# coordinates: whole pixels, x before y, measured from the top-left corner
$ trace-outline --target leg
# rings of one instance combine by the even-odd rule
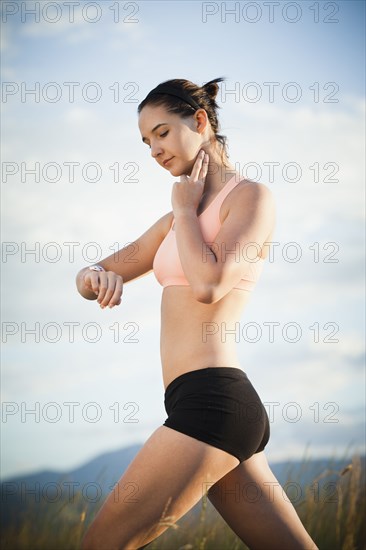
[[[194,506],[208,489],[206,488],[221,478],[238,465],[239,460],[227,452],[165,426],[160,426],[150,437],[123,474],[115,488],[108,496],[83,538],[81,550],[128,550],[138,548],[149,543],[161,534]]]
[[[208,498],[231,528],[252,550],[272,550],[277,547],[283,550],[318,550],[316,546],[302,524],[292,504],[287,498],[269,466],[263,451],[254,455],[240,464],[212,486],[208,491]]]

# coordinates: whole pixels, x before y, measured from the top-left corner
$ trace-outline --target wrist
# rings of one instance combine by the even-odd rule
[[[197,211],[192,208],[186,208],[180,210],[175,213],[174,214],[174,218],[175,220],[182,219],[187,219],[196,218],[197,220]]]
[[[95,264],[85,269],[88,270],[100,272],[104,272],[105,270],[102,266],[98,264]]]

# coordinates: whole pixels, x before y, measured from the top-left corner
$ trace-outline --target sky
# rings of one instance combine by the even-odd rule
[[[324,457],[342,457],[365,452],[364,290],[365,166],[365,85],[364,2],[206,2],[190,1],[106,2],[76,2],[74,8],[63,2],[2,2],[1,189],[2,280],[1,297],[2,350],[1,355],[1,478],[47,469],[68,471],[105,452],[145,441],[166,419],[159,348],[161,288],[153,273],[125,285],[121,306],[102,311],[95,302],[84,300],[76,291],[75,276],[82,267],[96,263],[138,237],[171,208],[172,175],[159,167],[140,138],[136,106],[154,86],[171,78],[184,78],[201,85],[217,77],[225,77],[218,96],[221,132],[228,137],[230,160],[241,175],[269,186],[275,199],[277,220],[272,254],[241,318],[237,350],[240,363],[257,390],[271,418],[271,438],[265,450],[269,461]]]

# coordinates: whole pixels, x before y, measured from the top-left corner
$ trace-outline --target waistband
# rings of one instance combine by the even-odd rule
[[[236,367],[205,367],[207,368],[198,369],[184,373],[175,378],[172,382],[169,383],[165,391],[165,394],[172,391],[181,383],[186,379],[195,378],[201,378],[210,377],[214,375],[221,377],[225,376],[234,379],[247,378],[247,374],[240,368]]]

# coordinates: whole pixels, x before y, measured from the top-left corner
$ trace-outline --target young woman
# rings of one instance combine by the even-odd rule
[[[163,216],[133,243],[137,263],[124,261],[131,253],[131,244],[119,251],[117,263],[113,254],[95,266],[83,268],[77,275],[77,288],[84,298],[97,300],[101,308],[119,306],[124,284],[152,271],[163,288],[161,310],[161,356],[167,419],[150,437],[123,474],[114,490],[109,495],[83,538],[82,550],[114,550],[141,548],[160,535],[206,495],[232,529],[251,549],[292,550],[317,548],[303,526],[293,507],[269,467],[264,451],[270,432],[269,421],[265,408],[237,358],[233,333],[262,269],[274,231],[275,211],[272,194],[266,185],[240,178],[228,161],[225,137],[219,134],[216,98],[221,77],[200,87],[189,81],[180,79],[166,81],[151,91],[138,107],[139,127],[143,141],[158,164],[175,178],[172,189],[172,210]],[[127,484],[132,482],[137,489],[134,503],[125,498]]]

